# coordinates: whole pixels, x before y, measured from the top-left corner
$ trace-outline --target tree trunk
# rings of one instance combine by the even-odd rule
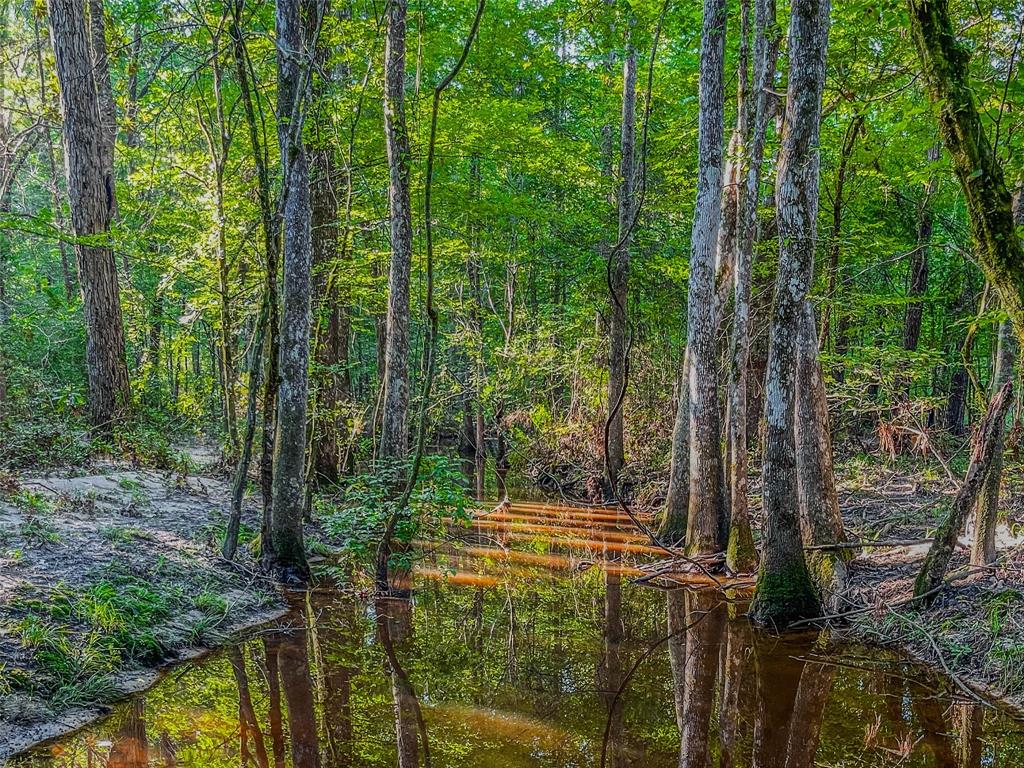
[[[102,242],[108,234],[114,210],[114,181],[106,155],[103,123],[96,96],[93,61],[89,46],[83,0],[49,0],[49,16],[64,125],[65,163],[71,210],[71,223],[76,238],[89,239],[75,245],[85,315],[90,419],[93,428],[101,433],[109,433],[115,421],[130,405],[129,388],[118,280],[112,247]]]
[[[998,291],[1004,308],[1011,318],[1019,341],[1024,338],[1024,254],[1015,229],[1010,196],[1000,165],[978,113],[969,79],[969,52],[956,39],[947,0],[908,0],[911,30],[918,52],[930,96],[938,115],[941,133],[963,191],[979,262],[988,279]]]
[[[725,0],[704,0],[701,57],[699,80],[698,172],[696,207],[693,222],[688,301],[689,409],[689,506],[687,524],[687,549],[692,554],[713,553],[724,550],[727,535],[722,480],[722,461],[719,422],[718,381],[718,347],[716,337],[716,249],[721,221],[721,212],[724,117],[724,59],[726,8]]]
[[[113,160],[117,131],[116,110],[110,73],[106,34],[106,20],[103,0],[88,0],[89,33],[91,53],[94,69],[94,78],[101,125],[101,142],[105,173],[113,174]],[[117,216],[116,201],[113,206],[112,216]]]
[[[818,145],[829,28],[830,0],[795,0],[792,6],[789,45],[791,65],[777,185],[780,262],[775,292],[766,384],[765,413],[766,424],[763,493],[765,517],[764,547],[751,614],[756,620],[782,626],[794,620],[818,615],[818,600],[807,569],[800,537],[795,424],[798,341],[808,288],[813,277],[819,173]]]
[[[1005,425],[1000,421],[997,442],[990,470],[986,478],[982,493],[975,512],[975,529],[971,557],[972,565],[989,565],[994,563],[996,558],[995,536],[998,519],[998,512],[1003,463],[1003,451],[1005,440]],[[1004,320],[999,327],[996,359],[991,390],[993,394],[1008,381],[1013,379],[1018,349],[1018,345],[1010,321]],[[1013,200],[1013,213],[1015,221],[1018,225],[1024,222],[1024,195],[1019,185]]]
[[[385,59],[384,110],[385,134],[389,172],[389,196],[391,257],[388,286],[388,306],[386,326],[384,388],[380,455],[387,459],[404,458],[408,452],[409,442],[407,419],[409,400],[409,301],[412,248],[412,233],[410,191],[410,150],[404,108],[407,0],[392,0],[387,9]]]
[[[473,360],[475,369],[470,375],[473,382],[472,391],[472,431],[474,487],[477,499],[483,500],[486,483],[486,455],[485,426],[483,406],[483,392],[486,381],[484,328],[483,321],[483,301],[481,248],[479,227],[475,219],[471,226],[471,253],[467,267],[471,297],[471,321],[474,338]],[[471,178],[474,200],[479,203],[481,189],[480,158],[475,154],[471,160]]]
[[[996,393],[990,403],[986,414],[974,435],[971,459],[965,480],[954,500],[949,514],[937,530],[931,546],[915,582],[914,596],[929,601],[934,598],[934,591],[942,584],[958,538],[981,490],[990,467],[1003,431],[1003,421],[1012,399],[1012,382],[1008,381]]]
[[[227,440],[225,455],[233,459],[239,453],[239,437],[237,425],[237,376],[234,351],[235,345],[230,283],[231,269],[227,251],[227,227],[225,201],[224,175],[231,141],[231,130],[224,111],[222,68],[220,58],[219,38],[214,40],[214,49],[212,57],[213,89],[215,104],[214,120],[212,125],[206,126],[201,112],[198,116],[206,136],[214,184],[215,224],[217,237],[216,256],[218,283],[217,287],[219,316],[218,354],[220,366],[225,435]]]
[[[618,224],[617,247],[609,254],[608,281],[610,296],[608,408],[606,471],[610,489],[618,488],[618,479],[625,462],[623,409],[626,383],[628,319],[628,287],[630,264],[631,231],[635,208],[635,144],[637,53],[630,41],[628,28],[623,66],[623,82],[618,189]]]
[[[347,254],[339,236],[338,218],[339,212],[338,195],[335,188],[336,158],[328,121],[326,95],[334,71],[329,47],[321,41],[316,45],[315,56],[318,75],[314,80],[313,95],[315,113],[309,147],[312,244],[312,268],[314,274],[316,339],[315,357],[316,361],[315,401],[312,469],[317,476],[332,482],[337,481],[344,470],[345,416],[344,410],[351,393],[351,380],[349,370],[349,319],[339,288],[337,260]],[[348,200],[352,192],[347,187],[344,193]]]
[[[739,209],[734,278],[734,311],[729,396],[729,462],[731,498],[729,539],[727,545],[727,567],[736,572],[746,572],[756,567],[757,561],[748,513],[748,384],[750,361],[750,321],[753,249],[765,146],[771,108],[768,91],[774,77],[778,52],[778,39],[775,30],[775,0],[755,0],[753,60],[753,118],[742,154],[745,166],[738,203]]]
[[[823,377],[819,358],[814,313],[810,300],[805,300],[797,344],[797,381],[795,434],[797,480],[802,538],[804,546],[819,546],[844,542],[845,536],[835,484],[829,414]],[[808,558],[808,564],[822,603],[830,613],[841,609],[841,598],[845,585],[849,550],[815,550]]]
[[[855,144],[864,123],[864,115],[855,114],[848,126],[840,154],[833,205],[829,248],[828,273],[828,283],[826,291],[826,300],[822,314],[818,343],[820,348],[826,348],[830,331],[832,309],[836,302],[836,291],[840,268],[842,220],[845,201],[845,189],[849,171],[849,164]]]
[[[279,51],[290,53],[278,55],[278,126],[286,197],[283,218],[283,240],[284,288],[279,359],[280,382],[274,451],[270,542],[264,542],[263,565],[281,581],[301,583],[309,579],[309,571],[305,555],[302,522],[305,505],[305,452],[306,442],[310,335],[311,241],[308,161],[302,136],[303,108],[311,64],[303,27],[301,0],[277,0],[276,22]]]
[[[679,545],[685,541],[687,526],[690,487],[689,478],[690,433],[689,426],[690,415],[689,410],[690,393],[689,384],[689,355],[686,351],[679,375],[679,400],[672,434],[670,472],[665,506],[659,523],[658,536],[661,541],[671,546]]]
[[[970,561],[974,565],[990,565],[996,562],[996,546],[995,542],[1003,464],[1003,451],[1005,440],[1005,424],[1001,419],[995,427],[998,431],[992,459],[975,510],[975,527]],[[994,396],[1007,382],[1012,381],[1017,353],[1017,343],[1009,320],[1003,320],[999,327],[997,353],[991,389]]]
[[[908,294],[908,303],[905,315],[903,340],[904,350],[916,351],[919,343],[924,307],[923,299],[927,291],[928,279],[929,247],[932,235],[934,221],[931,200],[937,187],[937,177],[933,174],[929,179],[923,198],[918,205],[916,229],[916,245],[910,258]],[[928,160],[931,165],[938,161],[940,152],[939,144],[928,149]]]

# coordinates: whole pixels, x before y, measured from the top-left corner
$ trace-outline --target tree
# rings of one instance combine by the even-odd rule
[[[1024,251],[1017,236],[1012,211],[1012,201],[1002,170],[980,118],[973,94],[969,74],[969,52],[956,38],[947,0],[908,0],[911,30],[929,95],[937,113],[941,134],[964,194],[979,263],[988,279],[998,292],[1004,308],[1013,323],[1019,340],[1024,339]]]
[[[87,30],[83,0],[49,0],[50,27],[60,91],[66,176],[70,202],[72,227],[76,240],[75,248],[85,316],[90,418],[91,425],[98,433],[109,433],[117,419],[125,413],[130,404],[120,293],[113,251],[108,239],[114,208],[114,180],[105,142]]]
[[[722,0],[704,0],[699,88],[699,120],[697,197],[692,230],[688,307],[689,466],[689,504],[687,524],[687,548],[690,553],[713,553],[723,550],[726,536],[719,420],[718,387],[718,353],[715,297],[716,253],[721,217],[724,116],[724,62],[726,3]]]
[[[747,124],[749,135],[743,138],[740,156],[745,172],[740,179],[742,186],[737,197],[737,231],[734,273],[734,312],[732,334],[732,356],[729,385],[729,410],[728,437],[731,498],[729,539],[727,545],[727,566],[735,571],[746,571],[756,566],[756,553],[750,528],[747,494],[748,456],[747,414],[748,408],[748,382],[750,362],[750,312],[754,240],[761,185],[761,173],[771,107],[769,90],[775,73],[779,39],[774,29],[776,16],[774,0],[755,0],[753,58],[753,104],[748,104],[748,96],[744,93],[744,111],[753,114],[742,122]]]
[[[782,626],[794,620],[818,615],[818,598],[808,572],[801,541],[797,451],[795,428],[799,329],[805,320],[805,300],[813,276],[819,175],[818,145],[829,28],[830,0],[798,0],[792,4],[789,38],[790,73],[777,184],[779,243],[779,266],[772,313],[765,405],[766,434],[762,484],[765,519],[764,546],[751,613],[756,620]]]
[[[410,191],[410,148],[404,106],[407,0],[395,0],[387,6],[385,56],[384,122],[389,174],[388,194],[390,217],[391,257],[388,284],[388,302],[385,338],[385,362],[382,424],[379,455],[389,459],[404,458],[408,451],[409,440],[407,422],[409,399],[409,299],[412,252],[412,233]]]
[[[263,565],[284,582],[304,582],[309,576],[304,544],[302,523],[305,506],[305,465],[310,337],[311,239],[308,159],[302,133],[309,76],[312,69],[312,40],[319,33],[320,9],[298,0],[278,0],[276,22],[278,45],[278,126],[284,184],[283,241],[284,286],[279,366],[280,378],[273,470],[273,498],[269,541],[264,542]],[[313,34],[306,32],[303,16],[304,4],[308,21],[312,20]]]
[[[623,64],[623,84],[618,183],[618,239],[608,258],[608,284],[611,302],[609,332],[608,418],[606,468],[610,487],[616,490],[619,476],[625,462],[623,424],[623,409],[626,385],[628,318],[628,291],[631,233],[635,211],[635,142],[637,55],[627,30],[626,48]]]

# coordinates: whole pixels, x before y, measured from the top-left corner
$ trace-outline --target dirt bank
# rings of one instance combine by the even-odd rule
[[[30,744],[78,726],[102,712],[104,703],[151,684],[159,667],[217,645],[244,628],[270,620],[283,611],[281,596],[257,576],[249,551],[242,552],[237,568],[223,563],[217,556],[228,504],[228,484],[201,468],[187,473],[144,470],[109,462],[91,464],[86,470],[2,476],[0,506],[0,761]],[[245,519],[254,525],[256,510],[250,508]]]
[[[862,550],[851,563],[849,609],[858,611],[840,634],[898,649],[950,676],[966,697],[969,689],[1002,699],[1019,712],[1024,713],[1024,541],[1024,499],[1020,473],[1007,472],[1001,502],[1006,515],[1000,522],[997,536],[998,560],[994,568],[970,568],[969,554],[973,531],[970,526],[961,537],[950,571],[951,582],[926,610],[910,605],[914,581],[937,525],[945,517],[947,504],[957,489],[946,477],[927,478],[854,461],[843,467],[840,485],[841,504],[848,536],[854,541],[909,542],[904,544]]]

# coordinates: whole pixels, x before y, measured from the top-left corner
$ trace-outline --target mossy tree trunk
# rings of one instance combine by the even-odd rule
[[[777,184],[780,263],[775,290],[765,400],[765,453],[763,469],[764,545],[751,614],[756,621],[783,626],[795,620],[815,616],[819,610],[818,597],[808,571],[801,542],[796,434],[796,384],[800,328],[805,316],[805,302],[813,272],[817,230],[819,167],[818,145],[829,26],[830,0],[796,0],[792,5],[789,42],[790,74]]]
[[[409,402],[409,323],[410,279],[412,256],[412,230],[410,189],[411,155],[404,108],[407,0],[393,0],[388,5],[386,23],[384,106],[385,135],[389,172],[389,200],[391,256],[388,283],[388,305],[385,331],[383,408],[379,456],[388,459],[403,459],[408,452],[409,444],[407,417]]]
[[[1024,253],[1016,233],[1010,194],[997,158],[981,121],[970,85],[968,50],[956,39],[947,0],[908,0],[911,32],[917,49],[928,91],[938,116],[941,134],[964,194],[979,263],[992,285],[997,289],[1004,308],[1012,321],[1019,340],[1024,339]]]

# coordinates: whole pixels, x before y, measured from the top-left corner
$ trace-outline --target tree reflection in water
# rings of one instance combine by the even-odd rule
[[[436,578],[418,584],[414,600],[393,598],[366,603],[355,596],[323,590],[300,596],[286,625],[168,674],[152,691],[123,705],[108,720],[13,765],[61,768],[375,768],[561,768],[800,768],[829,767],[972,768],[1021,764],[1024,742],[1018,725],[973,703],[952,703],[919,670],[861,649],[839,652],[815,634],[779,637],[751,629],[743,605],[712,590],[659,592],[630,583],[619,568],[594,569],[569,578],[539,577],[517,562],[495,581],[455,584]]]

